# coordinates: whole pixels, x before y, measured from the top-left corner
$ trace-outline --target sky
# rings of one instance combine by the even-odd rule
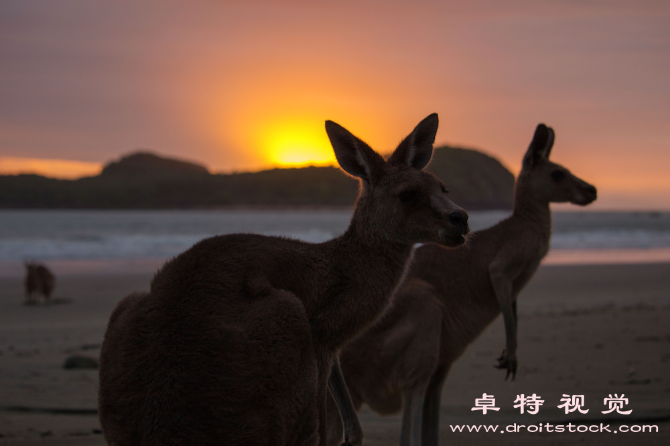
[[[327,118],[339,123],[381,152],[389,152],[427,115],[437,111],[441,121],[436,143],[479,149],[497,158],[515,174],[538,122],[552,126],[557,134],[552,158],[600,189],[595,209],[670,209],[670,1],[450,1],[224,1],[145,1],[123,2],[0,0],[0,173],[36,172],[64,179],[96,174],[103,164],[139,149],[202,163],[213,172],[249,171],[281,166],[335,163],[323,124]]]

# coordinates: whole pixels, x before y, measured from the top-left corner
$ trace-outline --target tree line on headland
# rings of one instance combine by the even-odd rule
[[[223,174],[211,174],[203,165],[162,157],[146,152],[137,152],[106,165],[100,175],[73,180],[63,180],[28,174],[0,176],[0,208],[28,209],[170,209],[246,207],[259,208],[353,206],[359,182],[333,167],[278,168],[256,172]],[[454,202],[469,210],[494,209],[511,209],[515,178],[499,161],[478,151],[447,147],[436,148],[428,169],[444,181]]]

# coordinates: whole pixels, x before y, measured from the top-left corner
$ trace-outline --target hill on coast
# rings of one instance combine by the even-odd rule
[[[19,208],[130,209],[218,208],[235,207],[297,207],[352,206],[357,193],[358,182],[334,167],[279,168],[257,172],[224,174],[211,174],[204,165],[163,157],[147,152],[137,152],[105,165],[100,175],[73,180],[62,180],[27,174],[0,176],[0,208]],[[499,161],[478,151],[440,146],[436,150],[428,168],[445,182],[453,200],[466,209],[510,209],[512,204],[514,177]]]

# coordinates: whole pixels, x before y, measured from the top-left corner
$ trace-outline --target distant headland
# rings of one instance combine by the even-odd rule
[[[187,209],[220,208],[340,207],[353,205],[357,192],[358,182],[334,167],[279,168],[250,173],[212,174],[201,164],[163,157],[150,152],[136,152],[106,165],[100,175],[72,180],[63,180],[28,174],[0,176],[0,209]],[[450,198],[466,209],[474,210],[491,209],[512,209],[514,177],[498,160],[475,150],[446,147],[435,148],[433,159],[427,169],[443,180],[450,192]]]

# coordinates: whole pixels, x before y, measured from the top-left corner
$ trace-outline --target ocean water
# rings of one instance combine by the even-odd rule
[[[272,211],[231,210],[183,211],[85,211],[63,210],[0,210],[0,276],[23,275],[22,262],[35,259],[49,264],[56,272],[69,273],[134,271],[141,272],[154,270],[167,259],[187,249],[201,239],[215,235],[244,232],[286,236],[312,242],[321,242],[341,234],[346,228],[351,217],[351,210],[294,210]],[[544,263],[613,263],[670,261],[670,213],[648,212],[553,212],[552,248]],[[486,228],[509,216],[508,211],[470,212],[471,227],[475,230]]]

